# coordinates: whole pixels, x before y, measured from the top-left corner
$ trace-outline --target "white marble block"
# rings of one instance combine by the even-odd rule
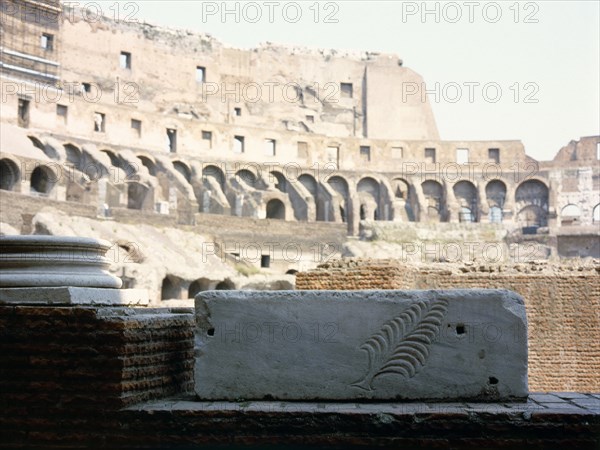
[[[524,399],[527,395],[527,326],[524,303],[519,295],[510,290],[470,290],[418,291],[211,291],[199,294],[195,299],[197,322],[195,380],[197,396],[207,400],[271,399],[288,400],[452,400],[491,401]]]

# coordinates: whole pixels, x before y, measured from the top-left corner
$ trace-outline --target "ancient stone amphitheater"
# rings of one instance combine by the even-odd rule
[[[407,95],[407,88],[424,88],[423,79],[395,55],[374,53],[351,54],[267,45],[247,50],[226,47],[209,35],[87,15],[53,0],[23,2],[10,0],[2,8],[0,80],[2,85],[0,168],[0,217],[2,234],[57,234],[99,237],[112,241],[113,272],[123,278],[126,287],[149,288],[153,305],[183,302],[205,289],[281,289],[294,287],[295,274],[339,256],[399,257],[409,261],[484,261],[504,264],[529,260],[600,256],[598,225],[600,218],[599,137],[582,137],[559,149],[553,161],[534,161],[519,141],[442,141],[426,95]]]

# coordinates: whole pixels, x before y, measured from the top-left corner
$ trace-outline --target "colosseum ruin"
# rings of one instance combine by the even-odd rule
[[[535,161],[518,140],[441,141],[430,104],[422,91],[425,81],[396,55],[367,52],[354,54],[265,44],[255,49],[231,49],[209,35],[103,18],[88,21],[83,13],[56,0],[22,1],[10,0],[3,5],[0,74],[2,97],[0,164],[0,219],[3,234],[62,234],[100,237],[112,242],[113,269],[129,287],[149,288],[153,304],[190,298],[205,289],[292,289],[296,272],[308,270],[329,259],[342,256],[390,258],[401,253],[420,260],[451,261],[447,243],[488,242],[500,250],[499,262],[515,261],[524,255],[536,259],[600,257],[599,229],[600,217],[600,136],[576,137],[557,151],[553,161]],[[414,253],[414,243],[446,245],[441,251]],[[461,262],[487,256],[476,252],[456,258]]]

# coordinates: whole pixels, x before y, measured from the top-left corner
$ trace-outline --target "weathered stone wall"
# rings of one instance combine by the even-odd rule
[[[403,265],[396,261],[351,260],[346,262],[324,264],[314,271],[297,274],[296,289],[419,289],[478,288],[503,288],[516,291],[525,299],[529,326],[528,332],[529,348],[529,383],[531,391],[544,391],[555,390],[596,392],[600,391],[600,295],[600,264],[589,265],[557,266],[533,263],[510,266],[468,265],[456,268],[450,265],[432,264],[427,266]],[[484,328],[491,336],[498,331],[491,324],[475,324]],[[504,334],[513,330],[501,330]]]
[[[55,410],[83,411],[93,409],[117,409],[127,405],[168,395],[191,391],[193,387],[193,317],[189,310],[136,310],[128,308],[0,306],[0,408],[16,421],[21,421],[30,414],[35,417],[35,411],[44,409],[46,415]]]

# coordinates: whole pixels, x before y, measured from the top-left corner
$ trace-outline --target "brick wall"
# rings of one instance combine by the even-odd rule
[[[567,391],[600,392],[600,283],[600,264],[563,266],[535,263],[510,266],[489,266],[475,265],[456,267],[441,264],[425,266],[404,266],[397,261],[383,260],[348,260],[321,265],[317,270],[297,274],[296,289],[435,289],[462,288],[505,288],[519,293],[525,300],[529,326],[528,334],[529,348],[529,386],[531,391]]]
[[[190,392],[193,388],[193,317],[190,311],[178,313],[168,310],[157,311],[149,309],[74,307],[0,306],[0,409],[4,414],[36,416],[36,411],[54,409],[71,411],[95,409],[111,410],[139,402],[181,392]]]

